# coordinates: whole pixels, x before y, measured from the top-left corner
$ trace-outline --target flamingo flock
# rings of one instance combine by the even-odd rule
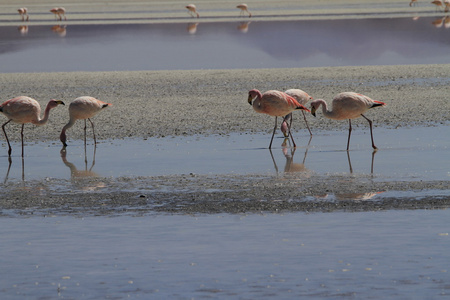
[[[271,150],[273,140],[277,126],[277,116],[284,116],[281,127],[282,132],[286,137],[290,136],[294,149],[296,146],[291,132],[292,124],[292,111],[300,109],[304,115],[304,111],[310,112],[315,118],[316,112],[322,105],[322,112],[325,117],[335,120],[349,120],[349,131],[346,150],[349,151],[350,139],[352,129],[351,120],[360,117],[362,117],[368,121],[370,130],[372,147],[375,150],[379,149],[374,145],[372,121],[364,115],[369,109],[387,105],[383,102],[374,100],[367,96],[353,92],[344,92],[337,95],[332,101],[332,109],[328,111],[328,104],[322,99],[316,99],[311,102],[311,111],[302,105],[313,99],[305,92],[298,89],[291,89],[284,92],[274,90],[270,90],[264,93],[254,89],[249,91],[248,102],[256,112],[266,114],[275,117],[275,124],[269,146]],[[305,114],[304,118],[311,136],[312,134],[307,122]]]

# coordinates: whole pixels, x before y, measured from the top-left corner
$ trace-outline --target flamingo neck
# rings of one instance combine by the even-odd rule
[[[37,121],[33,122],[33,124],[40,126],[46,124],[48,120],[50,111],[52,108],[48,103],[44,112],[44,114],[43,118]]]
[[[332,118],[334,115],[333,111],[328,110],[328,106],[326,102],[324,100],[320,99],[319,99],[315,101],[318,101],[319,103],[319,104],[322,108],[323,115],[329,118]]]

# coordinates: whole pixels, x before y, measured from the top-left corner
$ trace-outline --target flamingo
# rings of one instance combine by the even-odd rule
[[[440,8],[444,6],[444,5],[442,0],[435,0],[431,2],[432,4],[436,5],[436,10],[438,9],[442,9]]]
[[[298,89],[290,89],[285,91],[285,93],[294,98],[301,104],[304,105],[309,101],[313,99],[312,97],[302,90]],[[286,138],[287,137],[289,136],[287,122],[291,121],[289,122],[289,128],[291,128],[292,122],[292,112],[284,117],[283,121],[281,125],[281,130]],[[302,111],[303,116],[307,127],[310,134],[311,137],[313,135],[312,134],[307,121],[304,111]]]
[[[195,13],[198,19],[199,17],[199,15],[196,10],[196,6],[194,4],[190,4],[185,7],[188,9],[188,12],[193,18]]]
[[[27,8],[23,7],[21,8],[20,9],[19,7],[18,12],[21,17],[23,22],[25,19],[25,15],[26,17],[26,21],[29,21],[29,17],[27,12]]]
[[[349,149],[350,137],[352,129],[351,124],[351,119],[353,119],[362,116],[369,122],[372,144],[373,149],[377,149],[373,140],[372,125],[372,121],[363,115],[367,110],[375,107],[387,105],[380,101],[373,100],[370,98],[364,95],[352,92],[345,92],[337,95],[332,101],[332,110],[328,110],[327,103],[321,99],[314,100],[311,104],[311,112],[313,116],[316,116],[316,111],[322,104],[322,109],[324,116],[330,119],[339,120],[349,119],[349,131],[347,147],[347,152]]]
[[[72,127],[76,121],[80,119],[85,121],[84,131],[85,141],[86,143],[86,119],[90,121],[92,127],[94,140],[94,144],[96,144],[96,139],[94,127],[94,123],[90,120],[93,117],[103,109],[113,104],[104,102],[93,97],[87,96],[83,96],[77,98],[69,104],[69,121],[63,128],[60,135],[60,141],[63,143],[64,147],[67,147],[66,140],[66,130]]]
[[[50,12],[54,14],[55,18],[56,21],[58,14],[58,7],[53,7],[55,8],[50,9]]]
[[[240,11],[240,16],[244,15],[246,11],[249,15],[250,18],[252,15],[248,10],[248,5],[244,3],[241,4],[237,5],[236,8],[238,8],[242,11]]]
[[[450,0],[444,0],[445,10],[445,12],[449,12],[450,8]]]
[[[270,90],[262,94],[259,90],[255,89],[249,91],[248,102],[253,108],[256,112],[260,113],[264,113],[275,117],[275,124],[270,144],[269,145],[269,150],[271,147],[277,126],[277,118],[278,116],[282,117],[288,114],[297,109],[305,110],[309,112],[309,110],[301,104],[294,98],[283,92],[274,90]],[[289,127],[289,134],[292,140],[294,148],[296,147],[295,143],[293,139],[292,134]]]
[[[61,7],[57,8],[57,13],[60,19],[61,22],[62,20],[62,16],[64,16],[64,19],[67,20],[66,15],[65,17],[65,12],[66,12],[65,8]]]
[[[409,4],[410,7],[416,5],[418,2],[418,0],[411,0]]]
[[[46,124],[48,120],[50,110],[54,108],[60,104],[65,105],[62,101],[53,99],[49,101],[44,112],[44,116],[42,119],[40,118],[41,110],[39,103],[35,99],[25,96],[20,96],[6,101],[0,105],[0,110],[9,120],[2,125],[2,129],[6,138],[8,146],[8,156],[11,156],[12,150],[8,137],[5,130],[5,126],[12,121],[16,123],[22,124],[21,134],[22,148],[22,158],[24,155],[24,149],[23,136],[24,124],[29,123],[40,126]]]

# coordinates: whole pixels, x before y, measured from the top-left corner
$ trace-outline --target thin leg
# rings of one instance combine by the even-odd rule
[[[271,141],[269,145],[269,149],[271,149],[272,144],[275,132],[277,128],[277,117],[275,117],[275,125],[274,127],[272,136]]]
[[[308,130],[310,134],[311,137],[312,135],[312,133],[309,127],[309,125],[306,118],[305,112],[302,110],[302,112],[306,125]]]
[[[274,165],[275,171],[276,169],[276,175],[277,173],[277,176],[279,171],[275,160],[271,149],[269,147],[269,151]]]
[[[366,117],[362,114],[360,115],[362,116],[369,122],[370,130],[372,145],[373,149],[378,149],[375,145],[374,143],[372,126],[372,121]]]
[[[86,119],[84,121],[84,143],[86,146],[86,130],[87,126]]]
[[[11,156],[12,150],[10,143],[5,130],[5,126],[11,121],[11,119],[9,120],[2,125],[2,129],[4,133],[5,137],[7,141],[8,147],[9,148],[8,151],[8,156]]]
[[[91,124],[93,133],[94,142],[95,146],[97,142],[96,141],[95,131],[94,127],[94,123],[88,118],[88,119]]]
[[[349,165],[350,173],[353,173],[352,165],[351,164],[350,155],[348,151],[347,152],[348,161]]]
[[[22,159],[24,156],[24,142],[23,140],[24,136],[23,132],[24,128],[24,124],[22,124],[21,133],[22,150]]]
[[[350,139],[352,128],[351,123],[351,119],[349,119],[349,133],[348,137],[347,150],[348,152],[349,148]]]

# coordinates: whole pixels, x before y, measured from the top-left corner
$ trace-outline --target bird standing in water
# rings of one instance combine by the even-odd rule
[[[25,96],[20,96],[6,101],[0,105],[0,112],[4,114],[9,120],[2,125],[2,129],[6,138],[8,146],[8,156],[11,156],[12,150],[8,137],[5,130],[5,126],[12,121],[15,123],[22,124],[21,132],[22,152],[22,158],[24,155],[24,149],[23,136],[24,124],[29,123],[40,126],[46,124],[48,120],[50,110],[61,104],[64,105],[62,101],[53,99],[49,101],[44,112],[44,115],[42,119],[40,118],[41,110],[39,103],[35,99]]]
[[[369,122],[373,150],[377,148],[374,143],[372,129],[372,121],[362,114],[372,108],[387,105],[383,102],[374,100],[364,95],[352,92],[345,92],[337,95],[332,101],[332,110],[328,110],[327,103],[321,99],[314,100],[311,104],[311,113],[316,117],[316,111],[322,104],[322,110],[325,117],[335,120],[340,120],[349,119],[349,131],[347,147],[347,152],[349,149],[350,138],[352,129],[351,120],[361,116]]]
[[[63,128],[60,135],[60,140],[66,148],[67,144],[66,143],[66,130],[73,126],[76,120],[85,120],[84,133],[85,143],[86,141],[86,119],[90,121],[92,128],[93,132],[94,142],[96,145],[96,139],[94,125],[90,118],[94,117],[98,113],[103,109],[113,104],[104,102],[93,97],[87,96],[83,96],[75,99],[69,106],[69,121]]]
[[[302,90],[298,89],[290,89],[285,91],[285,93],[294,98],[301,104],[305,106],[308,101],[314,99]],[[284,117],[281,127],[281,130],[286,138],[287,137],[289,136],[288,126],[290,129],[292,126],[292,112]],[[309,127],[304,111],[302,109],[302,113],[308,130],[310,134],[311,137],[312,133]],[[288,121],[289,122],[289,126],[287,125]]]
[[[301,104],[294,98],[283,92],[275,90],[270,90],[262,94],[259,90],[255,89],[249,91],[248,102],[253,108],[256,112],[261,113],[267,114],[275,117],[275,124],[269,148],[270,150],[272,144],[274,135],[277,127],[277,117],[281,117],[285,116],[295,110],[300,109],[305,110],[309,112],[309,110]],[[290,128],[289,129],[289,134],[293,143],[293,146],[296,147]]]
[[[236,8],[238,8],[242,11],[240,11],[240,16],[244,15],[245,12],[247,12],[250,18],[252,15],[248,10],[248,5],[244,3],[241,4],[237,5]]]
[[[22,21],[29,21],[29,17],[27,12],[27,8],[23,7],[21,8],[20,9],[19,7],[18,12],[21,17]],[[26,15],[26,20],[25,18]]]
[[[193,4],[188,4],[190,5],[184,6],[188,9],[188,13],[193,17],[194,17],[194,13],[198,19],[199,17],[199,15],[196,10],[196,6]]]

